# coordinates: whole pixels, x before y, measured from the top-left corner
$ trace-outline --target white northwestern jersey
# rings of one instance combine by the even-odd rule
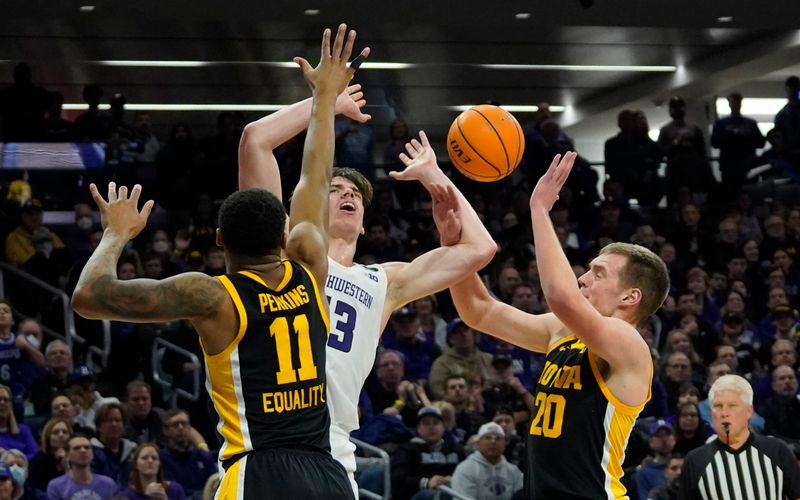
[[[332,426],[349,433],[358,428],[358,403],[360,392],[373,366],[382,329],[382,317],[387,289],[387,277],[381,265],[365,266],[358,264],[346,268],[328,257],[329,268],[325,290],[330,306],[330,332],[326,353],[326,366],[328,402]]]

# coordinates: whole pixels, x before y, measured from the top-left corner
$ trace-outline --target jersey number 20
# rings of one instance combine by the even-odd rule
[[[314,362],[310,338],[308,318],[303,314],[294,317],[292,323],[293,330],[297,337],[300,364],[300,368],[295,370],[293,366],[291,341],[288,318],[284,317],[278,317],[270,324],[270,335],[275,338],[279,369],[276,375],[277,383],[281,385],[298,382],[317,378],[317,368]]]
[[[537,393],[534,405],[536,412],[530,427],[530,434],[535,435],[542,435],[547,438],[557,438],[561,435],[563,422],[564,410],[566,403],[564,396],[557,394],[547,394],[541,392]]]

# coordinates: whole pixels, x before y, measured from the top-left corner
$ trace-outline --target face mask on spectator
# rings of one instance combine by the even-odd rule
[[[93,224],[92,218],[88,216],[80,216],[76,221],[76,225],[79,229],[83,231],[87,231],[92,228]]]
[[[26,336],[26,338],[29,344],[33,347],[38,350],[41,345],[39,340],[35,335],[31,334],[30,334]]]
[[[15,464],[8,467],[14,481],[21,487],[23,487],[26,479],[24,469],[20,466]]]
[[[160,240],[153,243],[153,251],[159,253],[165,253],[169,251],[169,243],[166,241]]]

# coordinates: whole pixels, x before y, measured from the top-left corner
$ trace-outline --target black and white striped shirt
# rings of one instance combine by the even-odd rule
[[[736,451],[716,440],[692,451],[686,456],[681,473],[679,498],[693,500],[794,500],[800,498],[800,469],[787,445],[777,439],[751,433],[745,444]]]

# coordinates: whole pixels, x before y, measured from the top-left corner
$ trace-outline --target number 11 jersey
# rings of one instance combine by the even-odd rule
[[[223,462],[255,450],[283,448],[329,451],[329,413],[326,403],[326,346],[329,329],[329,322],[315,279],[306,268],[296,261],[286,260],[282,263],[285,273],[282,282],[272,289],[255,273],[243,271],[218,277],[233,301],[239,320],[238,332],[234,341],[221,352],[213,355],[204,352],[207,377],[206,386],[218,418],[217,429],[222,445],[218,457]]]
[[[615,398],[605,383],[601,360],[576,336],[572,335],[557,342],[548,349],[543,369],[536,386],[533,417],[529,431],[526,451],[528,460],[525,476],[526,498],[557,498],[565,500],[590,499],[627,499],[625,487],[620,482],[625,448],[635,420],[646,402],[636,407],[628,406]]]

